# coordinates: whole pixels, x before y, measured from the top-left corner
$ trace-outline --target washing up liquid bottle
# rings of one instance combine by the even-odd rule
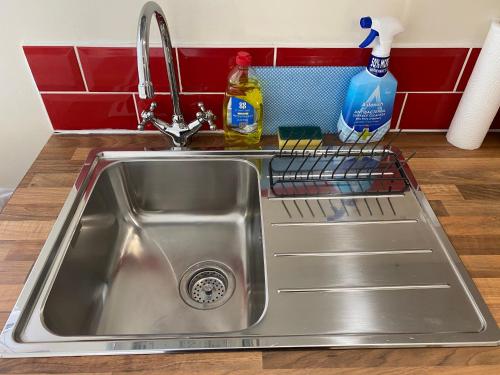
[[[351,143],[358,141],[362,143],[379,141],[389,129],[391,121],[397,86],[397,81],[388,70],[390,51],[394,36],[403,31],[403,27],[397,18],[387,17],[379,18],[363,17],[360,21],[361,28],[370,28],[371,30],[367,38],[360,44],[359,48],[364,48],[375,42],[369,62],[366,69],[354,76],[351,80],[341,114],[338,121],[337,130],[341,141]]]
[[[249,74],[249,68],[251,64],[251,56],[248,52],[239,51],[236,57],[236,66],[229,74],[227,87],[223,107],[223,121],[225,140],[226,145],[230,146],[234,145],[249,146],[257,144],[260,140],[262,133],[262,105],[263,101],[261,89],[258,81]]]

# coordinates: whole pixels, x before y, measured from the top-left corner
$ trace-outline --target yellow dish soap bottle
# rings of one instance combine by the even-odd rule
[[[251,56],[248,52],[239,51],[236,57],[236,65],[229,75],[228,82],[223,105],[223,122],[225,138],[225,143],[230,146],[251,146],[259,143],[262,133],[262,105],[263,101],[261,89],[258,81],[253,77],[249,76],[249,68],[251,64]]]

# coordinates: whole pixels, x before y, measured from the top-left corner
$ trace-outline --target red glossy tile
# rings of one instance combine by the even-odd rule
[[[200,101],[204,103],[206,109],[212,111],[216,117],[215,122],[218,128],[221,129],[223,128],[223,124],[222,109],[223,104],[224,96],[223,94],[182,94],[181,97],[181,107],[186,120],[187,121],[193,120],[196,116],[196,114],[199,110],[197,104]],[[208,130],[209,128],[206,123],[201,130]]]
[[[75,130],[98,129],[136,129],[137,123],[137,119],[132,95],[128,94],[43,94],[42,97],[53,127],[56,130]]]
[[[353,48],[278,48],[276,64],[278,66],[362,66],[367,64],[371,52],[369,49]]]
[[[180,105],[186,122],[192,121],[196,118],[196,114],[199,110],[197,104],[200,101],[204,103],[207,110],[212,110],[216,117],[215,122],[218,128],[222,129],[222,109],[224,94],[180,94]],[[136,94],[137,105],[139,114],[145,109],[147,109],[153,100],[157,103],[157,108],[155,112],[158,116],[166,121],[170,122],[173,114],[173,108],[170,95],[166,94],[161,94],[152,99],[140,99]],[[202,128],[202,130],[208,130],[208,125],[205,124]],[[147,129],[155,129],[152,126],[148,126]]]
[[[468,52],[468,48],[394,48],[391,53],[391,57],[389,69],[398,81],[398,91],[452,91],[454,88]]]
[[[226,87],[228,73],[234,65],[234,60],[237,52],[243,50],[251,53],[253,66],[270,66],[273,64],[274,48],[179,48],[178,51],[183,91],[194,92],[202,92],[206,91],[217,92],[225,91]]]
[[[403,112],[400,124],[400,128],[405,129],[447,129],[449,126],[461,98],[462,93],[430,94],[409,93]]]
[[[86,81],[90,91],[103,92],[136,92],[138,83],[136,49],[132,47],[77,47]],[[151,75],[153,82],[155,91],[160,92],[165,92],[169,91],[169,86],[165,62],[163,52],[161,48],[152,48],[150,54]],[[176,59],[174,53],[174,62],[176,65]]]
[[[406,94],[398,93],[397,92],[395,99],[393,110],[393,114],[392,116],[390,129],[395,129],[401,112],[403,101],[404,103],[404,98]]]
[[[24,46],[23,49],[35,81],[40,91],[85,91],[85,87],[73,46]]]
[[[457,91],[464,91],[468,81],[472,73],[473,69],[481,51],[481,48],[473,48],[470,55],[465,67],[457,89]]]

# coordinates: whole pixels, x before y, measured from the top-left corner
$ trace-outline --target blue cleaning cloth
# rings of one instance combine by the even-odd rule
[[[262,87],[264,101],[263,134],[276,134],[279,126],[290,126],[313,125],[320,126],[323,133],[336,133],[336,127],[351,78],[365,68],[363,67],[255,67],[254,72]]]

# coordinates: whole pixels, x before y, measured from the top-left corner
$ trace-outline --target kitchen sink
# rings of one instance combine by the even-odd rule
[[[167,150],[163,151],[95,150],[89,156],[31,272],[0,337],[0,355],[7,357],[32,356],[158,353],[193,350],[308,347],[397,347],[498,345],[499,330],[484,301],[463,266],[398,149],[389,149],[397,164],[373,183],[374,170],[364,171],[371,164],[379,165],[387,155],[387,149],[360,149],[365,154],[351,160],[352,146],[346,155],[342,149],[319,149],[297,161],[289,162],[280,150]],[[300,182],[290,191],[289,181],[298,178]],[[320,177],[308,187],[303,180]],[[321,176],[330,173],[329,184]]]
[[[253,164],[240,160],[201,160],[186,160],[123,161],[111,164],[99,175],[71,240],[66,254],[43,309],[44,324],[55,334],[64,336],[79,335],[100,335],[198,333],[238,331],[250,327],[262,316],[266,299],[258,173]],[[197,282],[200,287],[198,291],[193,286]],[[202,278],[192,282],[197,275]]]

